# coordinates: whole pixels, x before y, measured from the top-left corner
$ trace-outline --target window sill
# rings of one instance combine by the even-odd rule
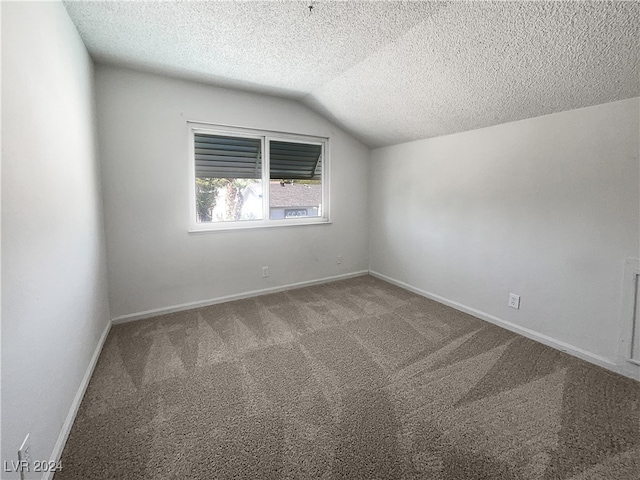
[[[329,225],[333,223],[329,220],[318,220],[320,221],[294,222],[289,222],[277,223],[273,222],[267,223],[259,223],[251,225],[240,225],[236,224],[230,225],[226,224],[212,226],[208,225],[205,227],[189,227],[188,232],[189,235],[196,234],[204,234],[224,232],[229,232],[241,230],[248,230],[276,228],[284,228],[304,226]]]

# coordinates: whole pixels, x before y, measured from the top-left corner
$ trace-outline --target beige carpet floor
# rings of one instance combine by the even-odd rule
[[[110,332],[62,456],[63,469],[54,479],[406,479],[575,480],[598,479],[638,480],[640,476],[640,384],[374,278],[362,277],[183,312],[113,327]]]

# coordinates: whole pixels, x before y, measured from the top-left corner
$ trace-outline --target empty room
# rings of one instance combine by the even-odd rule
[[[1,297],[1,478],[6,480],[231,479],[638,480],[640,471],[640,2],[560,1],[64,1],[0,2],[2,46]]]

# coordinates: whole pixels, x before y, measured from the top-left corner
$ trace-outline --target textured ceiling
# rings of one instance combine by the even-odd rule
[[[640,2],[335,2],[307,1],[111,2],[64,2],[92,57],[98,62],[122,65],[233,87],[296,98],[357,136],[369,146],[375,147],[447,134],[640,95]]]

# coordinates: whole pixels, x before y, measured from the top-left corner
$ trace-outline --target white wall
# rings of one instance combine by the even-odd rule
[[[25,435],[31,432],[32,460],[49,460],[100,339],[109,323],[105,254],[99,174],[96,154],[92,63],[62,3],[20,3],[2,2],[2,367],[2,462],[17,461],[17,451]],[[3,471],[2,478],[18,478]]]
[[[166,308],[300,282],[311,281],[368,269],[368,183],[369,149],[296,101],[220,88],[108,66],[97,66],[96,81],[99,140],[103,177],[111,313],[114,318],[131,317],[146,311]],[[187,120],[191,120],[331,137],[331,225],[285,227],[188,234],[189,217]],[[261,278],[261,266],[269,266],[269,279]],[[342,266],[335,263],[339,253],[343,256]]]
[[[374,150],[372,154],[370,249],[371,270],[416,288],[551,338],[582,350],[596,360],[615,363],[621,327],[620,317],[625,257],[639,256],[639,102],[637,98]],[[506,307],[509,293],[521,294],[521,310]]]

